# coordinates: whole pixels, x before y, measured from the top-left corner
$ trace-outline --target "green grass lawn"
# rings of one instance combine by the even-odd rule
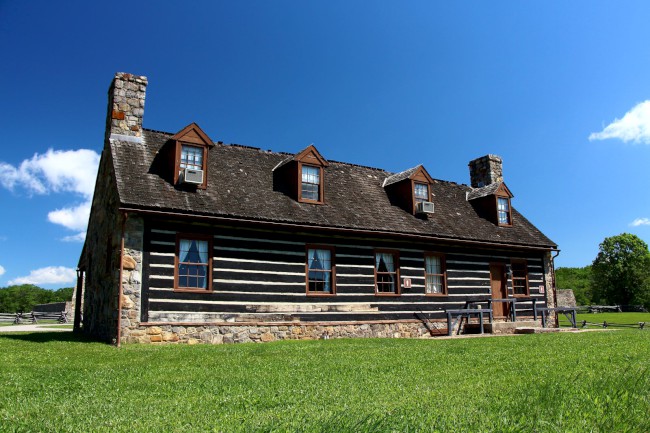
[[[0,431],[146,432],[295,432],[461,432],[650,432],[650,331],[626,330],[613,332],[564,333],[484,338],[415,340],[399,339],[371,339],[300,341],[212,346],[173,346],[127,345],[121,349],[81,339],[69,333],[0,334]]]
[[[598,328],[602,329],[602,326],[590,325],[588,324],[597,324],[602,325],[604,321],[612,325],[611,328],[616,328],[616,325],[632,325],[637,326],[641,322],[645,322],[647,328],[650,329],[650,313],[645,313],[630,312],[626,313],[593,313],[577,314],[576,317],[579,329],[583,321],[587,321],[587,325],[585,328],[593,329]],[[570,323],[566,317],[562,314],[560,314],[560,326],[570,326]]]

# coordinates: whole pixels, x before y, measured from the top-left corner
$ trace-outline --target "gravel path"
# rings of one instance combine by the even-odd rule
[[[28,324],[21,324],[17,325],[5,326],[0,326],[0,333],[11,332],[71,332],[72,328],[67,329],[63,329],[49,326],[50,325]],[[56,324],[51,326],[57,326]]]

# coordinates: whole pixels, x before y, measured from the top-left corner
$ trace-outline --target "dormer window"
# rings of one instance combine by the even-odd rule
[[[505,183],[501,182],[479,188],[475,188],[467,192],[467,199],[476,210],[479,215],[497,225],[503,227],[510,227],[513,225],[511,199],[513,196]]]
[[[511,213],[510,198],[508,197],[497,197],[497,203],[498,219],[499,225],[504,225],[508,226],[512,225],[511,217]]]
[[[208,136],[202,131],[198,125],[192,123],[171,137],[172,142],[171,147],[173,155],[170,155],[170,164],[173,168],[173,181],[174,185],[190,186],[201,189],[207,188],[208,169],[207,162],[209,149],[215,145]]]
[[[421,164],[412,168],[399,173],[394,174],[386,178],[383,184],[391,204],[396,205],[408,212],[414,215],[418,214],[420,216],[433,213],[433,204],[427,204],[424,208],[421,204],[425,202],[432,202],[431,185],[435,182]]]
[[[303,201],[310,201],[319,202],[321,201],[320,192],[321,181],[320,183],[322,168],[306,165],[301,165],[301,192],[300,196]]]
[[[294,155],[287,158],[277,165],[273,170],[273,174],[274,190],[280,191],[301,203],[316,204],[325,204],[325,199],[324,186],[326,173],[326,169],[329,164],[320,154],[314,146],[311,145]]]

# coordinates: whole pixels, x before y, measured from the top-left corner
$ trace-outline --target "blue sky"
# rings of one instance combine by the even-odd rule
[[[504,158],[504,179],[514,194],[513,205],[560,246],[557,266],[586,266],[596,257],[599,243],[606,237],[630,231],[650,243],[650,165],[650,1],[515,1],[483,2],[402,1],[84,2],[0,1],[0,188],[0,285],[29,282],[53,289],[73,285],[98,158],[103,142],[107,90],[115,71],[128,72],[149,77],[144,118],[144,127],[173,132],[195,121],[215,140],[295,153],[312,142],[326,158],[400,171],[422,163],[433,177],[468,184],[468,161],[491,152]]]

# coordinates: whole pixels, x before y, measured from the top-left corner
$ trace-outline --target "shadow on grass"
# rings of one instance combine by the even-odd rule
[[[71,332],[58,332],[32,332],[0,333],[0,339],[15,340],[37,343],[60,342],[92,343],[107,343],[103,341],[89,337],[83,334]]]

